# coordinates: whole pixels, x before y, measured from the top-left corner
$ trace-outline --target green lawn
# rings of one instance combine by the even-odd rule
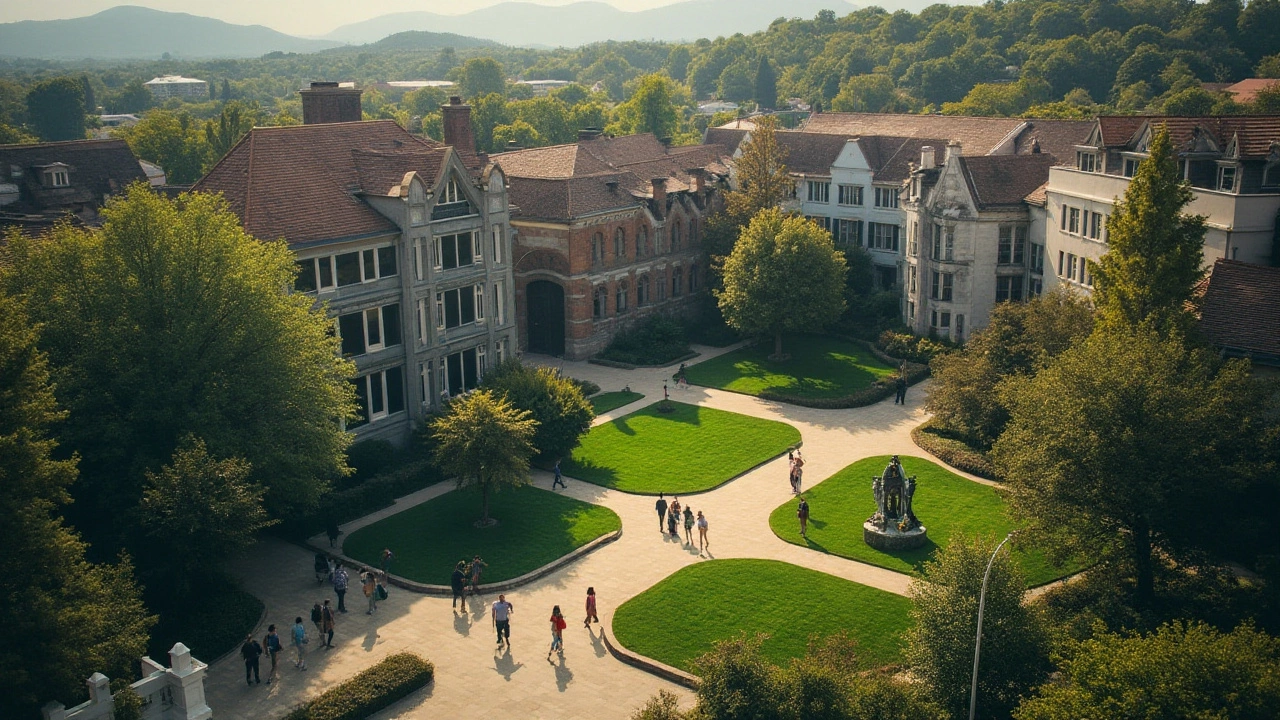
[[[756,396],[766,390],[808,398],[825,398],[842,397],[871,385],[875,380],[892,375],[897,369],[881,361],[863,345],[827,337],[813,336],[786,336],[783,349],[792,356],[782,363],[767,360],[774,347],[772,341],[763,342],[731,352],[687,368],[687,378],[690,384],[718,388]]]
[[[643,398],[644,394],[628,391],[617,391],[604,393],[588,398],[596,414],[601,415]]]
[[[617,608],[612,623],[615,637],[626,649],[691,672],[692,661],[720,640],[733,638],[744,631],[752,635],[760,631],[772,636],[761,646],[766,658],[781,665],[791,658],[804,656],[810,635],[829,635],[843,630],[858,641],[862,664],[871,667],[897,662],[900,636],[909,626],[909,599],[809,569],[773,560],[730,559],[708,561],[685,567]]]
[[[708,490],[782,453],[800,441],[800,433],[788,424],[671,401],[672,413],[658,413],[658,402],[616,420],[592,428],[562,467],[564,475],[623,491],[644,494],[683,494]]]
[[[871,490],[871,478],[883,472],[891,456],[879,456],[858,461],[806,491],[811,513],[807,539],[800,537],[796,509],[799,500],[793,499],[774,510],[770,517],[770,525],[775,534],[788,542],[906,573],[912,573],[954,534],[983,535],[993,539],[1002,538],[1016,526],[1006,515],[1004,501],[994,488],[971,481],[927,460],[905,456],[900,459],[907,474],[918,476],[917,490],[913,500],[913,511],[928,530],[929,543],[919,549],[888,553],[871,548],[863,540],[862,524],[876,510]],[[1038,551],[1015,551],[1030,585],[1040,585],[1068,574],[1080,567],[1055,568]]]
[[[447,585],[455,562],[480,554],[488,566],[481,583],[506,580],[528,573],[621,526],[620,518],[611,510],[537,488],[528,486],[496,493],[490,497],[490,516],[499,520],[498,526],[479,529],[472,524],[480,516],[481,500],[478,492],[467,490],[450,492],[353,532],[344,543],[345,554],[371,566],[378,566],[381,551],[388,547],[396,554],[390,572],[417,582]]]

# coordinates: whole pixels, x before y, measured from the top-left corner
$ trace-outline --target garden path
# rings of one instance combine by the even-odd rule
[[[702,560],[697,551],[655,534],[654,498],[623,493],[567,478],[569,496],[611,507],[622,518],[623,532],[618,540],[507,596],[516,608],[512,620],[514,651],[496,656],[487,606],[497,598],[486,595],[470,602],[466,613],[445,612],[446,598],[417,595],[399,589],[370,617],[358,587],[349,592],[351,613],[340,616],[333,650],[321,650],[314,638],[308,648],[308,671],[300,672],[282,654],[279,683],[249,688],[243,683],[243,665],[235,653],[211,664],[207,684],[209,704],[221,720],[261,720],[283,716],[285,711],[393,653],[406,650],[420,653],[436,665],[436,681],[428,688],[377,714],[377,718],[475,717],[624,719],[661,688],[676,693],[687,707],[693,695],[687,690],[609,657],[600,637],[612,620],[612,609],[684,566]],[[831,475],[857,459],[882,454],[926,455],[910,438],[911,429],[925,420],[922,385],[911,388],[905,407],[886,400],[863,409],[823,410],[792,406],[725,391],[695,387],[677,390],[670,381],[672,368],[625,370],[530,355],[526,360],[562,368],[567,375],[596,382],[607,392],[629,386],[647,397],[598,418],[604,423],[662,398],[664,379],[674,400],[787,422],[802,432],[806,485]],[[785,457],[767,463],[715,490],[680,498],[709,518],[710,558],[748,557],[777,559],[821,571],[898,594],[906,594],[909,576],[780,541],[767,526],[770,512],[790,497]],[[231,564],[233,571],[267,606],[266,620],[285,630],[297,614],[306,617],[313,602],[334,596],[314,581],[309,551],[270,538]],[[549,609],[559,603],[570,621],[563,664],[547,663]],[[400,500],[396,506],[343,526],[345,533],[452,489],[444,482]],[[598,592],[601,624],[588,633],[578,624],[587,586]],[[733,349],[697,347],[703,360]],[[550,474],[534,472],[535,485],[550,488]],[[671,608],[670,622],[680,623],[680,608]]]

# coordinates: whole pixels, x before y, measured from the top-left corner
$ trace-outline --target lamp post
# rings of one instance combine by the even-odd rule
[[[969,715],[969,720],[975,720],[978,676],[983,617],[985,606],[985,599],[990,573],[996,557],[1004,545],[1012,538],[1014,533],[1010,532],[997,546],[993,552],[985,571],[981,589],[976,632]]]

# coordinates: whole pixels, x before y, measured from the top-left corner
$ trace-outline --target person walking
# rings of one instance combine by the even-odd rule
[[[336,540],[340,536],[341,532],[337,522],[333,517],[329,517],[326,522],[326,533],[331,548],[335,547]]]
[[[466,561],[460,560],[456,565],[451,575],[451,586],[453,597],[453,606],[456,610],[459,600],[463,600],[463,609],[466,610],[465,598],[466,572]]]
[[[801,495],[798,507],[797,516],[799,520],[801,533],[802,537],[808,537],[806,535],[810,509],[806,499]]]
[[[663,526],[668,507],[668,504],[664,497],[663,493],[660,493],[659,497],[655,504],[655,508],[658,515],[660,533],[663,533]]]
[[[310,618],[318,634],[323,635],[322,624],[323,615],[320,602],[316,602],[310,612]]]
[[[562,460],[557,459],[554,465],[553,471],[554,473],[553,482],[551,488],[553,491],[557,485],[563,488],[568,489],[562,478],[562,474],[560,465]]]
[[[694,513],[690,507],[685,507],[683,514],[683,522],[687,544],[691,546],[693,545],[692,532],[695,522]]]
[[[389,567],[394,557],[393,553],[388,547],[381,552],[381,570],[384,577],[389,575]]]
[[[673,505],[669,510],[667,517],[667,534],[678,541],[679,537],[677,526],[679,515],[677,511],[677,505]]]
[[[338,612],[343,613],[347,612],[345,605],[345,596],[349,581],[349,576],[345,568],[339,563],[335,568],[332,577],[332,583],[338,602]]]
[[[469,566],[471,590],[473,595],[478,593],[478,586],[484,569],[487,568],[487,563],[484,562],[479,555],[475,555]]]
[[[309,641],[306,634],[306,629],[303,623],[302,616],[297,616],[292,631],[292,642],[296,651],[296,658],[295,667],[301,670],[306,670],[305,656],[305,646]]]
[[[699,535],[699,546],[700,554],[707,548],[709,548],[709,542],[707,539],[707,533],[709,528],[709,524],[702,511],[698,511],[697,516],[696,523]]]
[[[556,604],[553,608],[550,620],[552,639],[550,647],[547,656],[548,661],[554,664],[551,660],[552,653],[558,650],[563,655],[563,649],[562,632],[568,626],[561,613],[560,607]]]
[[[797,449],[793,466],[793,493],[798,495],[801,491],[803,469],[805,462],[801,454]]]
[[[262,647],[250,633],[245,639],[240,651],[245,663],[245,675],[247,684],[261,683],[259,671],[260,671],[260,657],[263,653]]]
[[[586,617],[584,621],[584,627],[589,628],[592,621],[599,623],[599,619],[597,614],[596,595],[593,587],[587,588],[586,607]]]
[[[325,600],[322,609],[322,614],[321,637],[323,641],[323,645],[328,649],[333,649],[332,641],[336,624],[336,616],[330,604],[330,600]]]
[[[907,387],[907,382],[904,373],[900,373],[895,381],[896,392],[895,399],[895,404],[901,404],[905,405],[905,399]]]
[[[377,581],[374,571],[366,569],[361,575],[363,592],[368,601],[368,609],[366,614],[371,615],[377,610]]]
[[[271,673],[267,678],[267,684],[270,685],[272,680],[277,680],[280,676],[280,672],[278,668],[280,663],[280,653],[284,652],[284,644],[280,640],[280,634],[276,632],[276,625],[267,625],[267,636],[262,639],[262,644],[266,649],[267,653],[267,657],[271,658]]]
[[[505,600],[505,594],[500,594],[497,601],[493,603],[491,611],[492,620],[497,636],[497,646],[501,647],[505,640],[508,651],[510,649],[510,618],[513,611],[513,605]]]

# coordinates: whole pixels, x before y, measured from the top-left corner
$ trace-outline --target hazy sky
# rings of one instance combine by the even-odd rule
[[[183,12],[214,18],[237,24],[259,24],[294,35],[320,35],[346,24],[394,12],[429,11],[444,14],[460,14],[496,3],[500,0],[362,0],[356,3],[349,0],[165,0],[61,0],[55,3],[48,0],[0,0],[0,22],[59,19],[87,16],[118,5],[138,5],[166,11]],[[603,0],[620,9],[634,11],[670,4],[676,0]],[[569,4],[575,0],[538,0],[538,4],[553,5]],[[786,0],[778,0],[778,6],[785,14]]]

